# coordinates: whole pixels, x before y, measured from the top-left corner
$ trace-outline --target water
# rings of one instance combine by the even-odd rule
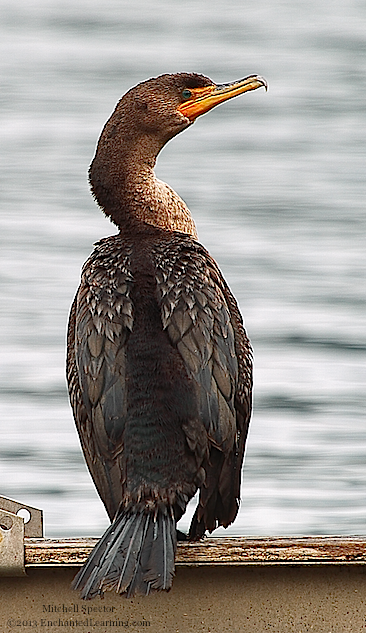
[[[159,158],[157,175],[171,184],[187,202],[197,222],[200,239],[217,259],[241,306],[255,351],[255,407],[248,445],[241,512],[228,534],[364,534],[366,514],[365,341],[365,215],[366,5],[356,0],[305,0],[301,2],[253,0],[248,2],[191,0],[185,3],[108,1],[0,0],[1,136],[0,176],[1,180],[1,286],[0,493],[44,509],[47,536],[99,535],[108,522],[83,462],[66,395],[64,375],[65,333],[69,307],[79,280],[80,268],[96,240],[115,231],[89,196],[86,173],[101,128],[121,94],[136,83],[161,72],[197,71],[221,83],[256,72],[268,78],[269,92],[252,92],[215,109],[168,145]]]

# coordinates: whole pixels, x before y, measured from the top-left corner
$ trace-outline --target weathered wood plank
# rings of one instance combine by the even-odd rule
[[[177,565],[248,565],[317,564],[366,564],[366,537],[321,536],[317,537],[302,537],[222,538],[209,538],[193,543],[178,543],[177,560]],[[49,539],[43,538],[25,538],[25,565],[48,565],[52,566],[65,565],[82,565],[96,543],[98,539],[88,538]]]

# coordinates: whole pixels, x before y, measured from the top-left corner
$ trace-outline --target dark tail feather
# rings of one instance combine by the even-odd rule
[[[81,590],[82,599],[90,599],[107,590],[114,590],[121,594],[126,593],[128,598],[138,593],[147,595],[151,590],[167,590],[171,588],[175,568],[176,536],[175,520],[169,515],[168,510],[149,513],[143,511],[135,512],[131,510],[118,516],[105,533],[92,552],[87,561],[75,578],[71,588]]]

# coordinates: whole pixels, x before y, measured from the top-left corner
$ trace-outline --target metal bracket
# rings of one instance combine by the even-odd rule
[[[24,557],[24,537],[43,537],[43,514],[41,510],[32,507],[12,500],[4,497],[0,496],[0,576],[21,576],[25,575]]]

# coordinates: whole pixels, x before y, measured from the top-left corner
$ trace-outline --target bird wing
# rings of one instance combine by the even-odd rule
[[[97,243],[95,250],[83,267],[81,282],[72,306],[69,319],[68,336],[67,371],[70,400],[86,461],[97,489],[111,519],[115,516],[122,495],[121,491],[123,479],[119,457],[119,442],[125,425],[125,351],[126,341],[133,324],[132,305],[129,295],[132,281],[128,263],[129,253],[120,249],[116,255],[112,237]],[[119,256],[118,266],[112,259]]]
[[[169,252],[161,248],[156,257],[157,285],[163,326],[182,357],[189,377],[196,383],[199,406],[199,416],[206,429],[210,446],[210,453],[203,465],[206,473],[206,480],[201,488],[199,505],[189,533],[192,538],[199,538],[207,528],[211,531],[219,525],[227,525],[233,521],[237,513],[240,494],[241,468],[251,411],[252,373],[252,353],[237,304],[215,262],[201,245],[180,234],[172,243],[168,244]],[[194,450],[194,430],[188,423],[184,428],[189,446]]]

